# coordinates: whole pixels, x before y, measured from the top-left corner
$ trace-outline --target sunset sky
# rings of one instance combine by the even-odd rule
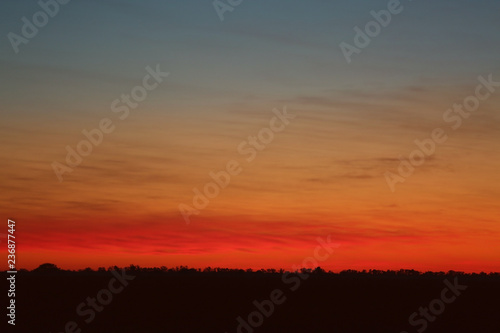
[[[290,268],[313,254],[318,238],[330,237],[339,247],[321,266],[334,271],[346,269],[390,269],[500,271],[500,85],[481,102],[478,108],[455,129],[443,117],[447,110],[475,93],[479,75],[500,83],[500,2],[492,0],[401,1],[402,11],[348,63],[339,45],[344,42],[354,45],[355,26],[363,27],[374,18],[369,12],[387,9],[388,1],[369,0],[313,1],[244,0],[220,19],[211,1],[110,0],[70,1],[15,53],[7,34],[21,34],[23,15],[30,20],[40,8],[36,1],[7,1],[0,3],[1,131],[1,215],[5,222],[1,240],[5,246],[8,218],[16,220],[17,267],[31,269],[47,261],[68,269],[117,265],[259,268]],[[441,128],[448,137],[405,182],[396,184],[394,193],[386,181],[386,171],[397,174],[401,158],[407,159],[417,147],[413,141],[428,139],[435,128]],[[96,129],[103,118],[110,118],[115,127],[72,172],[64,173],[61,183],[53,170],[54,161],[65,164],[67,146],[74,148],[85,138],[81,131]],[[236,160],[242,169],[198,215],[192,215],[188,225],[179,210],[179,204],[193,206],[194,188],[201,189],[213,180],[208,173],[223,171],[230,160]],[[285,110],[295,116],[251,162],[238,150],[241,143],[267,127],[276,113]],[[157,67],[169,74],[123,119],[110,105],[142,84],[144,76]],[[6,269],[6,260],[1,261],[0,269]]]

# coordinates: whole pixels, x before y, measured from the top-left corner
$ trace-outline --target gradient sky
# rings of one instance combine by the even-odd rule
[[[500,189],[500,88],[454,132],[442,119],[444,111],[473,93],[480,75],[500,80],[500,1],[402,1],[404,10],[347,65],[339,45],[342,41],[353,44],[354,26],[362,27],[372,19],[369,11],[387,9],[387,1],[309,1],[245,0],[221,21],[210,1],[164,1],[72,0],[16,54],[6,36],[10,32],[20,34],[23,16],[30,17],[40,9],[36,1],[4,1],[0,4],[1,130],[1,217],[17,221],[18,266],[31,269],[47,261],[69,269],[112,265],[262,267],[290,268],[313,254],[317,238],[329,235],[339,246],[322,267],[336,271],[344,269],[391,269],[500,271],[499,215]],[[397,170],[400,155],[407,157],[416,147],[413,141],[427,138],[436,126],[445,129],[450,138],[393,193],[385,182],[384,172]],[[209,172],[222,170],[231,158],[241,162],[243,170],[188,226],[179,212],[179,203],[192,204],[193,190],[210,181]],[[81,130],[96,128],[103,117],[112,119],[117,128],[60,183],[51,168],[52,161],[64,162],[67,145],[74,147],[84,138]],[[249,164],[237,150],[239,143],[269,124],[273,109],[285,108],[297,117]],[[157,66],[171,74],[122,122],[109,106],[114,100],[141,83],[147,66]]]

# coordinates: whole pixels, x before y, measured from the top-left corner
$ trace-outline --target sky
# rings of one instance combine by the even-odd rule
[[[6,0],[0,4],[0,97],[1,217],[16,220],[17,265],[30,270],[47,261],[67,269],[117,265],[255,268],[291,268],[314,256],[319,237],[335,243],[336,250],[318,264],[326,270],[375,269],[459,270],[469,272],[500,271],[499,215],[500,183],[500,86],[482,84],[486,81],[500,82],[500,39],[499,2],[492,0],[402,1],[389,23],[374,35],[366,47],[357,47],[355,26],[362,30],[375,17],[370,13],[388,9],[390,1],[369,0],[313,1],[244,0],[220,16],[211,1],[108,0],[68,1],[42,23],[35,35],[13,44],[13,34],[23,39],[24,20],[44,19],[39,2]],[[226,169],[229,162],[237,165],[227,184],[199,210],[192,201],[196,191],[215,181],[209,175]],[[82,132],[102,127],[109,131],[74,168],[67,164],[67,148],[77,151],[80,142],[88,140]],[[399,169],[412,156],[419,156],[415,140],[428,143],[436,128],[446,138],[414,165],[410,176]],[[480,101],[472,112],[459,113],[447,110],[466,101]],[[147,96],[128,105],[121,97],[145,90]],[[348,62],[342,48],[344,42],[357,49]],[[267,143],[251,147],[251,137],[260,137]],[[7,226],[0,233],[2,243],[6,241]],[[66,171],[58,176],[54,166]],[[482,100],[475,97],[479,88]]]

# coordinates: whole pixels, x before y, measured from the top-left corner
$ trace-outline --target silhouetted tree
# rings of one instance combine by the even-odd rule
[[[54,264],[50,263],[46,263],[42,264],[37,268],[33,271],[40,272],[54,272],[61,271],[61,269]]]

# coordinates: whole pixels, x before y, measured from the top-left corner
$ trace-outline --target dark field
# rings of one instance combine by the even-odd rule
[[[419,274],[414,271],[386,272],[344,272],[339,274],[327,273],[320,270],[304,272],[300,278],[296,273],[270,272],[248,272],[240,270],[222,270],[203,272],[188,269],[164,270],[147,270],[130,267],[126,271],[72,272],[47,269],[30,272],[18,272],[16,279],[16,327],[9,325],[8,332],[91,332],[95,333],[204,332],[340,332],[344,333],[353,332],[453,332],[500,333],[500,274],[475,275],[434,273]],[[431,307],[427,312],[428,320],[418,309]],[[414,312],[413,326],[408,319]],[[237,321],[237,317],[243,317],[245,324]],[[456,290],[451,290],[445,280]]]

